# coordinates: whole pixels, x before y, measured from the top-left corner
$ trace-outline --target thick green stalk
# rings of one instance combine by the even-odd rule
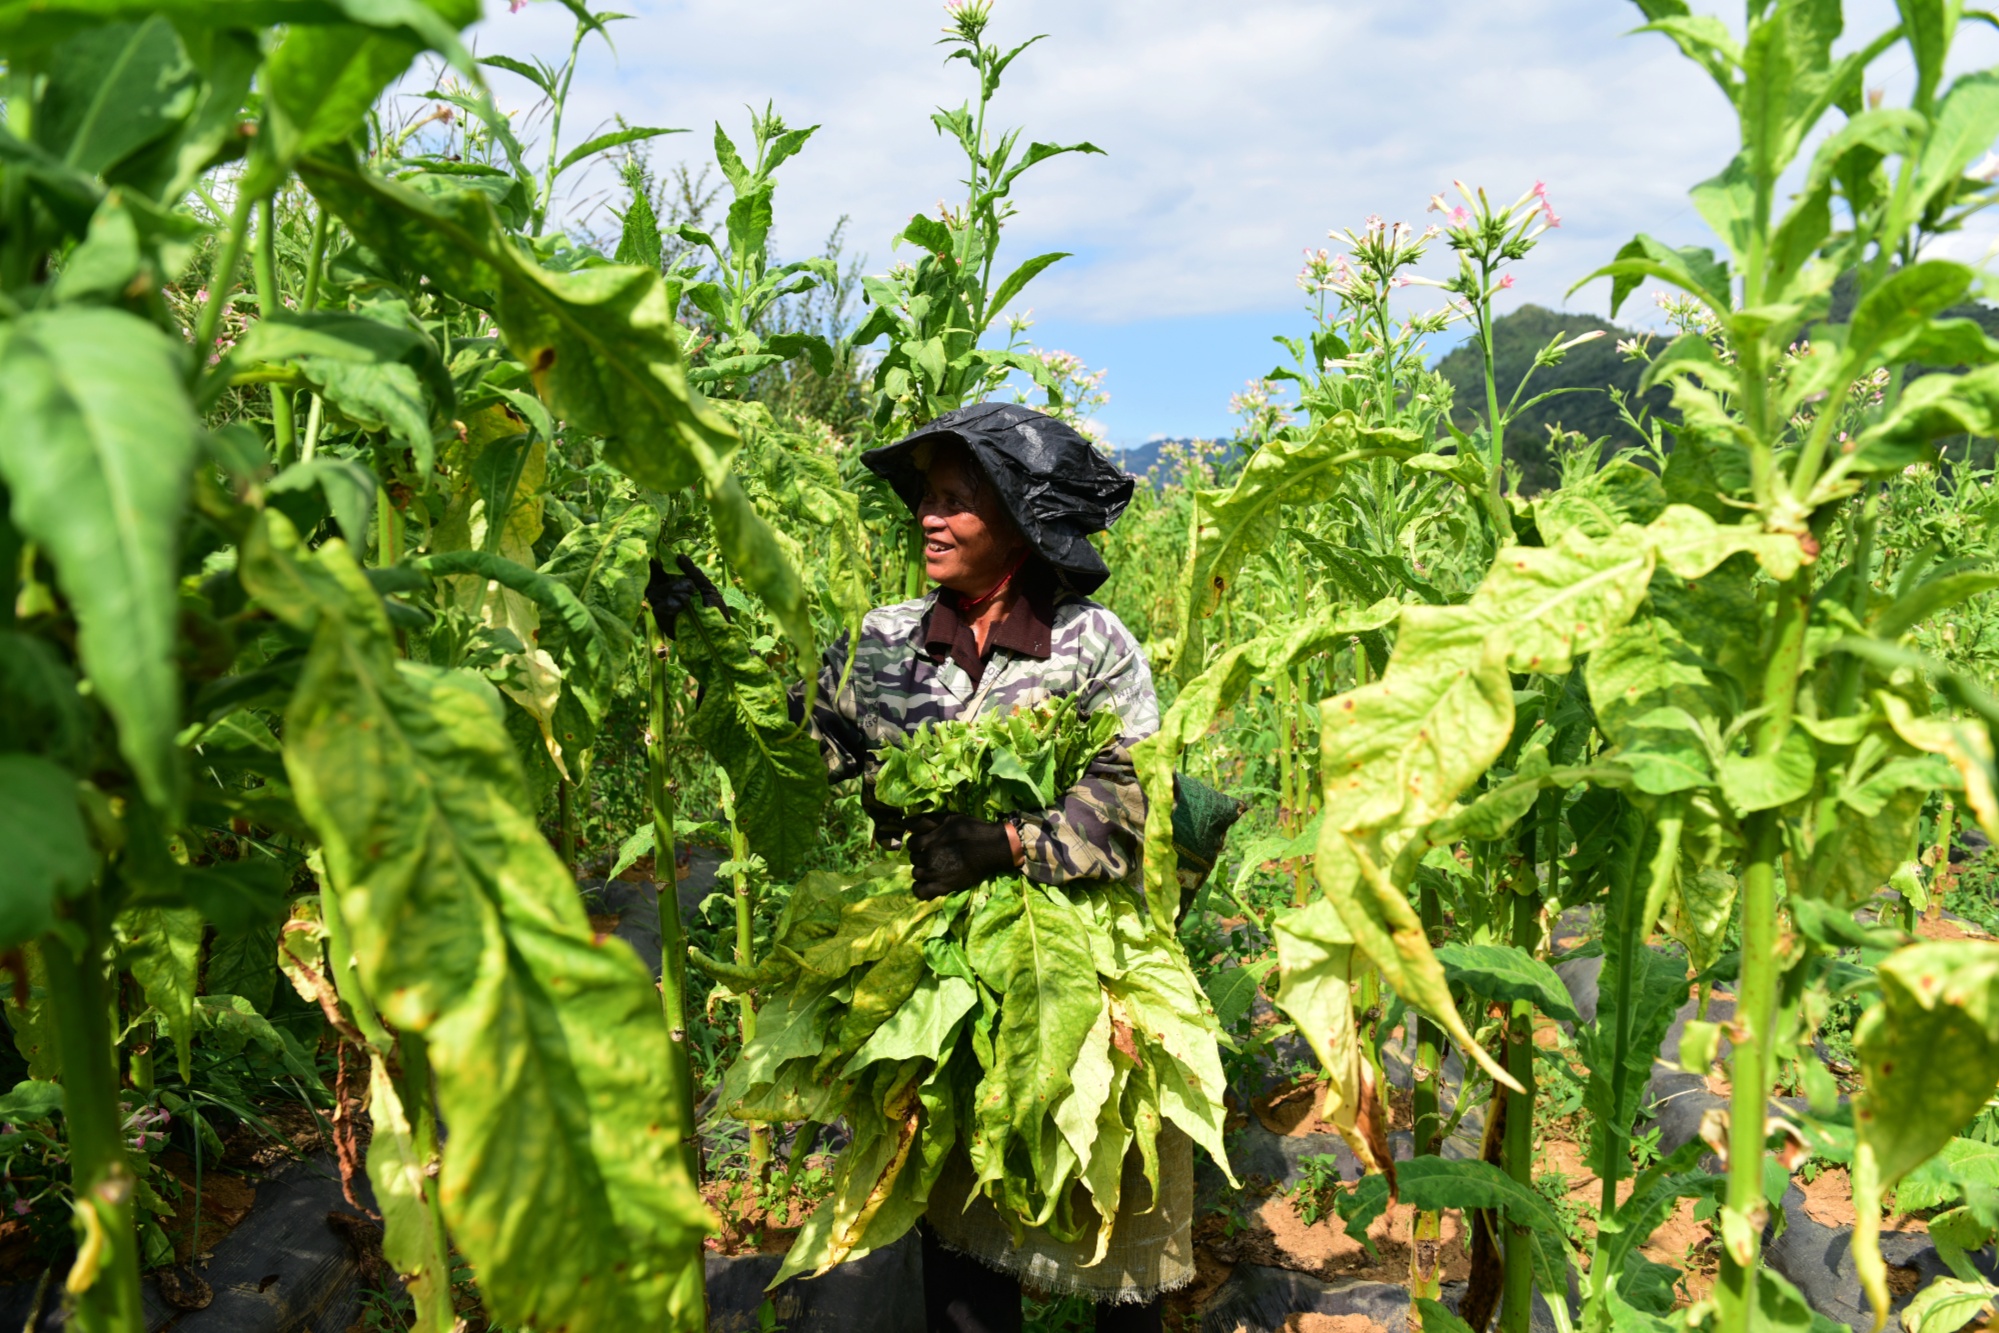
[[[0,294],[30,286],[37,256],[30,239],[28,179],[25,170],[18,165],[0,167]],[[23,143],[33,142],[32,130],[38,69],[19,58],[19,52],[11,53],[8,72],[0,78],[0,86],[5,88],[5,120],[9,131]]]
[[[1533,1027],[1533,1007],[1530,1001],[1514,1001],[1507,1026],[1507,1069],[1524,1091],[1508,1093],[1505,1132],[1505,1158],[1508,1175],[1531,1191],[1534,1149],[1533,1128],[1535,1094]],[[1503,1228],[1505,1236],[1502,1303],[1500,1319],[1501,1333],[1528,1333],[1531,1323],[1533,1283],[1531,1256],[1532,1237],[1529,1228],[1509,1222]],[[1539,941],[1539,897],[1530,882],[1526,892],[1514,891],[1512,941],[1518,947],[1534,953]],[[1531,861],[1524,874],[1532,876]]]
[[[74,1212],[72,1224],[79,1250],[65,1283],[74,1303],[76,1326],[85,1333],[140,1333],[146,1327],[138,1276],[138,1245],[134,1216],[135,1179],[125,1148],[114,1043],[110,1020],[113,995],[103,962],[108,929],[102,904],[91,895],[78,901],[72,923],[81,929],[83,944],[80,958],[60,939],[46,935],[42,952],[64,1088]]]
[[[1478,302],[1478,332],[1487,405],[1488,447],[1487,463],[1489,471],[1486,501],[1496,547],[1505,545],[1513,536],[1510,514],[1503,496],[1504,428],[1501,416],[1496,381],[1494,336],[1490,295],[1484,295]],[[1480,289],[1490,291],[1490,273],[1482,273]]]
[[[284,310],[277,274],[275,241],[276,235],[275,211],[272,200],[267,196],[257,202],[257,244],[252,258],[260,318],[267,319]],[[270,388],[274,438],[278,463],[281,468],[295,461],[296,435],[292,393],[289,388],[273,383]]]
[[[558,173],[560,139],[564,107],[576,67],[580,47],[590,27],[580,21],[575,31],[569,56],[556,94],[553,98],[546,170],[540,201],[532,217],[532,235],[538,237],[542,234],[552,199],[553,190]]]
[[[655,831],[655,877],[661,889],[660,915],[662,931],[663,965],[660,987],[663,1013],[669,1036],[667,1078],[670,1115],[680,1133],[683,1163],[691,1186],[701,1179],[701,1158],[694,1106],[694,1086],[685,1016],[687,943],[681,918],[677,891],[673,794],[668,782],[665,740],[669,721],[667,691],[667,643],[655,622],[648,616],[648,645],[651,657],[648,759],[648,790]],[[703,1253],[699,1248],[679,1276],[672,1299],[672,1333],[698,1333],[708,1327]]]
[[[558,775],[558,821],[559,855],[565,870],[572,880],[576,877],[576,856],[575,785],[565,776]]]
[[[1721,1306],[1723,1333],[1749,1333],[1755,1323],[1756,1282],[1762,1228],[1767,1210],[1762,1180],[1767,1102],[1775,1064],[1774,1037],[1778,978],[1776,866],[1781,850],[1781,827],[1775,811],[1751,814],[1745,825],[1751,855],[1742,878],[1742,965],[1730,1065],[1732,1091],[1729,1123],[1726,1208],[1723,1217],[1723,1261],[1716,1293]]]
[[[315,216],[310,238],[308,263],[300,305],[301,312],[309,313],[317,309],[329,235],[329,213],[322,207]]]
[[[322,207],[315,216],[310,239],[308,262],[299,309],[308,314],[317,309],[329,235],[329,213]],[[300,455],[301,461],[309,461],[314,457],[323,421],[323,396],[315,392],[311,397]],[[448,348],[444,359],[449,362]]]
[[[737,820],[733,789],[726,773],[718,771],[723,810],[730,829],[731,845],[731,878],[736,936],[733,961],[740,968],[749,969],[755,967],[754,938],[755,895],[750,879],[744,868],[750,855],[747,839]],[[760,1183],[768,1176],[771,1153],[768,1132],[762,1124],[751,1123],[746,1126],[749,1161],[752,1173]],[[756,1036],[756,1006],[752,995],[745,993],[738,997],[739,1029],[743,1045],[746,1050]]]
[[[660,912],[664,962],[661,981],[662,1003],[670,1041],[668,1081],[681,1132],[683,1154],[690,1181],[700,1180],[701,1168],[694,1114],[694,1091],[685,1015],[687,943],[678,905],[673,796],[667,779],[665,738],[668,726],[666,642],[653,624],[648,637],[652,658],[648,787],[655,832],[655,876],[661,892]]]
[[[1443,1045],[1441,1031],[1432,1020],[1419,1015],[1416,1020],[1416,1052],[1412,1094],[1413,1155],[1430,1156],[1440,1153],[1443,1125],[1439,1103]],[[1440,1300],[1443,1269],[1440,1214],[1426,1210],[1413,1218],[1409,1284],[1411,1296]],[[1433,947],[1443,942],[1442,906],[1435,887],[1426,883],[1419,888],[1419,908],[1426,935]]]
[[[209,276],[207,300],[197,318],[193,339],[197,376],[204,370],[225,310],[233,293],[249,231],[251,213],[255,200],[250,194],[242,193],[236,199],[219,259]]]
[[[1419,1015],[1416,1022],[1416,1068],[1412,1091],[1413,1153],[1418,1156],[1435,1155],[1440,1151],[1441,1115],[1439,1089],[1443,1048],[1442,1030],[1431,1020]],[[1433,948],[1444,943],[1442,904],[1435,887],[1425,882],[1419,889],[1419,911],[1426,935]]]

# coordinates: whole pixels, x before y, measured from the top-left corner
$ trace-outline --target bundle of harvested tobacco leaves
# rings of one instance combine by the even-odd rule
[[[836,1164],[832,1194],[807,1221],[776,1280],[820,1271],[893,1242],[920,1218],[951,1152],[962,1145],[982,1193],[1015,1228],[1041,1227],[1070,1244],[1094,1231],[1095,1256],[1102,1259],[1117,1212],[1125,1158],[1135,1147],[1156,1197],[1160,1126],[1170,1121],[1227,1169],[1221,1138],[1223,1081],[1214,1015],[1176,940],[1153,923],[1133,888],[1116,882],[1054,889],[1009,876],[933,902],[914,899],[906,860],[882,861],[851,877],[815,871],[797,886],[779,922],[771,955],[744,982],[762,997],[755,1036],[726,1077],[721,1104],[740,1119],[763,1122],[847,1122],[853,1137]],[[1072,698],[971,721],[927,725],[883,757],[876,797],[909,812],[950,811],[989,817],[1051,806],[1118,731],[1114,714],[1078,718]],[[1077,1181],[1093,1207],[1078,1208]]]

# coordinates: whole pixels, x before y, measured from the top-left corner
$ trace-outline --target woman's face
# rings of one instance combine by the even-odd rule
[[[931,582],[975,598],[991,590],[1006,573],[1025,542],[993,492],[960,449],[940,449],[925,476],[925,487],[917,515],[925,540],[924,550],[926,573]]]

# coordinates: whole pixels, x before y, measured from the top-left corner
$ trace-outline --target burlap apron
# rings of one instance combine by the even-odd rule
[[[1074,1184],[1077,1220],[1092,1219],[1081,1242],[1067,1245],[1040,1229],[1030,1229],[1019,1246],[991,1200],[971,1194],[976,1176],[962,1147],[953,1152],[931,1192],[926,1222],[946,1246],[1051,1295],[1079,1295],[1099,1303],[1144,1303],[1188,1284],[1194,1278],[1193,1227],[1193,1142],[1173,1125],[1164,1124],[1157,1140],[1160,1182],[1159,1206],[1151,1207],[1141,1158],[1135,1148],[1125,1157],[1119,1211],[1105,1257],[1099,1264],[1087,1265],[1094,1250],[1096,1212],[1082,1183]]]

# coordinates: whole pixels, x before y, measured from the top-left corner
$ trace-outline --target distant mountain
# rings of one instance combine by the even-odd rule
[[[1140,446],[1119,448],[1115,447],[1110,452],[1111,459],[1123,470],[1144,479],[1157,467],[1156,484],[1164,485],[1177,480],[1178,468],[1169,463],[1164,455],[1167,448],[1173,445],[1185,450],[1198,443],[1212,443],[1192,437],[1156,438]]]
[[[1561,313],[1531,304],[1495,319],[1495,378],[1503,409],[1542,348],[1558,337],[1564,341],[1597,330],[1604,336],[1569,351],[1559,365],[1543,368],[1531,375],[1525,399],[1554,390],[1567,390],[1522,413],[1508,426],[1506,455],[1522,466],[1524,490],[1539,491],[1559,480],[1547,447],[1549,427],[1629,447],[1642,441],[1622,420],[1609,389],[1623,391],[1635,416],[1641,403],[1637,389],[1645,364],[1622,359],[1615,342],[1641,335],[1588,314]],[[1482,357],[1476,344],[1467,340],[1435,365],[1454,390],[1453,421],[1467,430],[1486,410]],[[1641,401],[1655,413],[1670,421],[1668,390],[1657,386]],[[1654,336],[1654,351],[1667,341]]]

